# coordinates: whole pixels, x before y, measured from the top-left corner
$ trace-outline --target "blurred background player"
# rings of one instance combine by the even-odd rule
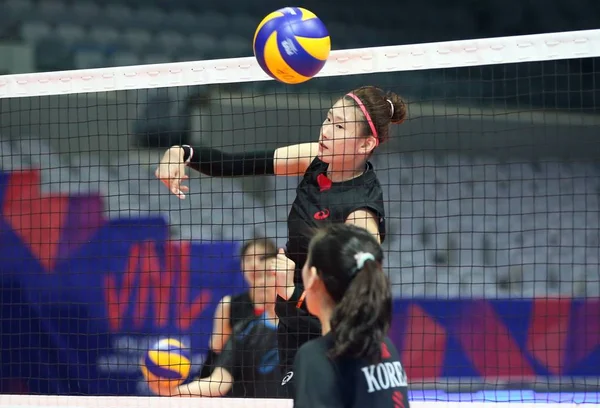
[[[389,280],[382,269],[383,253],[381,246],[368,231],[351,225],[337,224],[324,229],[312,239],[307,260],[302,271],[308,311],[320,319],[323,337],[308,342],[299,349],[295,359],[294,373],[296,388],[294,403],[295,408],[322,407],[350,407],[407,408],[407,378],[399,359],[398,351],[387,336],[392,316],[392,300]]]
[[[266,398],[275,398],[281,395],[279,364],[277,348],[277,326],[278,320],[275,310],[275,276],[267,270],[267,263],[276,253],[276,247],[272,241],[265,239],[255,239],[245,243],[241,251],[241,262],[244,275],[250,290],[239,295],[222,299],[215,314],[213,331],[210,344],[213,352],[210,363],[205,365],[198,379],[173,389],[161,388],[158,384],[149,383],[150,388],[155,394],[164,396]]]
[[[259,316],[267,309],[266,303],[272,307],[276,296],[268,297],[272,295],[273,288],[265,288],[265,271],[267,267],[267,259],[276,255],[277,247],[273,241],[265,238],[256,238],[245,242],[240,251],[241,269],[248,286],[248,290],[233,296],[227,295],[221,299],[216,309],[213,321],[213,326],[207,358],[203,365],[199,378],[205,378],[210,376],[213,370],[215,360],[227,342],[232,332],[232,328],[238,323],[254,316]]]
[[[213,148],[182,146],[174,146],[165,153],[156,171],[156,175],[177,197],[184,198],[189,187],[181,184],[187,178],[185,165],[208,175],[218,177],[262,175],[303,175],[288,217],[288,239],[285,253],[281,249],[273,264],[277,277],[277,314],[280,319],[278,330],[278,345],[285,387],[289,396],[293,395],[293,382],[288,379],[297,349],[308,340],[320,336],[321,330],[318,319],[308,314],[303,302],[304,293],[301,272],[306,259],[312,229],[331,223],[348,223],[364,227],[382,242],[385,237],[385,214],[382,189],[372,165],[368,160],[378,146],[389,138],[389,124],[403,122],[406,116],[406,104],[397,94],[371,86],[366,86],[354,90],[339,98],[327,113],[321,128],[318,142],[293,145],[270,150],[231,154]]]

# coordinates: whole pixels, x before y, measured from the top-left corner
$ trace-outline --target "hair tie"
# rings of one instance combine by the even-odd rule
[[[364,266],[364,265],[367,260],[371,260],[375,261],[375,258],[373,254],[365,252],[358,252],[358,253],[354,255],[356,262],[356,267],[357,271],[361,270]]]
[[[386,101],[390,104],[391,110],[390,118],[392,118],[394,115],[394,106],[393,102],[389,99],[386,99]]]

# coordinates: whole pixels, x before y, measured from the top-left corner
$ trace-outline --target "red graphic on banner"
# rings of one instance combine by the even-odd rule
[[[534,371],[523,355],[518,345],[503,323],[498,317],[490,304],[484,301],[472,302],[469,307],[464,309],[457,328],[459,335],[459,340],[467,356],[471,361],[475,369],[484,377],[529,377],[534,375]],[[501,351],[490,353],[490,350]]]
[[[535,299],[533,303],[531,321],[528,333],[527,350],[554,375],[562,374],[564,367],[565,348],[569,324],[571,303],[571,299]]]
[[[409,307],[409,318],[405,330],[406,332],[401,359],[408,377],[412,379],[435,378],[440,376],[442,371],[446,340],[447,335],[445,329],[434,320],[426,314],[420,306],[414,304]]]
[[[60,195],[41,196],[39,172],[33,171],[18,171],[11,173],[5,192],[3,207],[4,218],[8,224],[26,245],[31,252],[47,272],[51,272],[55,262],[62,229],[68,212],[68,196]]]

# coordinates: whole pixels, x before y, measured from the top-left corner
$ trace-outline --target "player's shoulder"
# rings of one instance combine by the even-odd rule
[[[229,301],[233,303],[238,303],[252,301],[248,290],[243,292],[232,295],[229,295]]]
[[[327,351],[331,348],[330,339],[326,336],[323,336],[310,340],[302,345],[298,350],[296,356],[296,360],[309,358],[307,359],[316,360],[327,359]]]
[[[393,341],[387,336],[384,339],[382,347],[383,348],[382,352],[385,356],[386,354],[390,356],[390,358],[395,359],[399,358],[399,353]]]
[[[370,182],[380,187],[380,183],[376,169],[372,162],[368,161],[367,160],[366,166],[366,170],[365,174],[366,178]]]

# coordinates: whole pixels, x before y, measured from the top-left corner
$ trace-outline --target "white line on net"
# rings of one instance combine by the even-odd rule
[[[170,398],[142,397],[68,396],[22,395],[0,395],[0,408],[146,408],[273,408],[292,408],[292,400],[240,399],[216,398]],[[412,408],[476,408],[480,407],[491,408],[559,408],[576,407],[580,404],[572,403],[508,402],[477,402],[415,401],[410,403]],[[598,404],[582,404],[586,407],[598,407]]]
[[[326,65],[317,76],[322,77],[371,73],[406,71],[512,63],[595,57],[600,56],[600,29],[578,31],[454,41],[332,51]],[[8,98],[141,89],[152,88],[261,81],[272,80],[260,68],[254,57],[118,67],[0,76],[0,98]]]

